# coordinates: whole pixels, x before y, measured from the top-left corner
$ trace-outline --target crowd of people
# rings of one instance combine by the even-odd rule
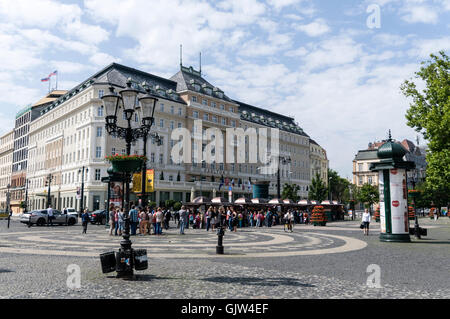
[[[271,227],[277,225],[284,225],[292,232],[292,224],[308,224],[310,221],[310,215],[307,211],[295,209],[289,209],[284,212],[280,212],[273,208],[266,208],[262,209],[237,207],[211,206],[205,211],[199,208],[189,207],[183,206],[178,210],[165,209],[160,207],[155,208],[145,207],[137,207],[133,205],[129,211],[130,235],[137,235],[139,229],[139,235],[162,235],[163,229],[168,230],[172,221],[181,234],[185,234],[185,229],[204,229],[207,231],[214,231],[219,227],[226,227],[231,231],[237,232],[238,228],[249,227]],[[121,236],[125,228],[125,213],[122,207],[111,207],[109,213],[110,235]]]

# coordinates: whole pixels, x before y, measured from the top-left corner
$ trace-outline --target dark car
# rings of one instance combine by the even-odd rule
[[[88,213],[89,215],[90,222],[93,224],[102,224],[102,225],[106,223],[107,214],[106,210],[96,210],[96,211]]]

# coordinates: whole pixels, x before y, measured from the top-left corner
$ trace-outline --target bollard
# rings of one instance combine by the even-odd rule
[[[217,229],[218,241],[218,245],[216,247],[216,254],[224,254],[223,239],[224,234],[224,230],[223,226],[221,226]]]

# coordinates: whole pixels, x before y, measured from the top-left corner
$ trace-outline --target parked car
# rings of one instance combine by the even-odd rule
[[[106,210],[96,210],[96,211],[88,213],[89,215],[90,222],[93,224],[102,224],[102,225],[106,223],[107,214]]]
[[[63,208],[62,212],[65,213],[69,214],[70,215],[77,215],[78,217],[78,212],[73,208]]]
[[[20,215],[20,222],[26,224],[30,226],[34,224],[39,225],[37,226],[42,226],[47,224],[48,217],[48,213],[46,209],[44,210],[34,210],[30,212],[24,213]],[[65,214],[58,210],[53,210],[54,218],[52,222],[53,224],[66,225],[74,225],[78,223],[78,219],[75,215],[71,214]]]

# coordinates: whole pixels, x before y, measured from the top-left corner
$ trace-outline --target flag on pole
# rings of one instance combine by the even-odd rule
[[[42,77],[41,82],[46,82],[50,80],[50,77],[46,77],[48,78],[43,78]]]
[[[57,75],[58,71],[57,73],[57,70],[53,71],[53,72],[49,74],[49,78],[54,75]]]

